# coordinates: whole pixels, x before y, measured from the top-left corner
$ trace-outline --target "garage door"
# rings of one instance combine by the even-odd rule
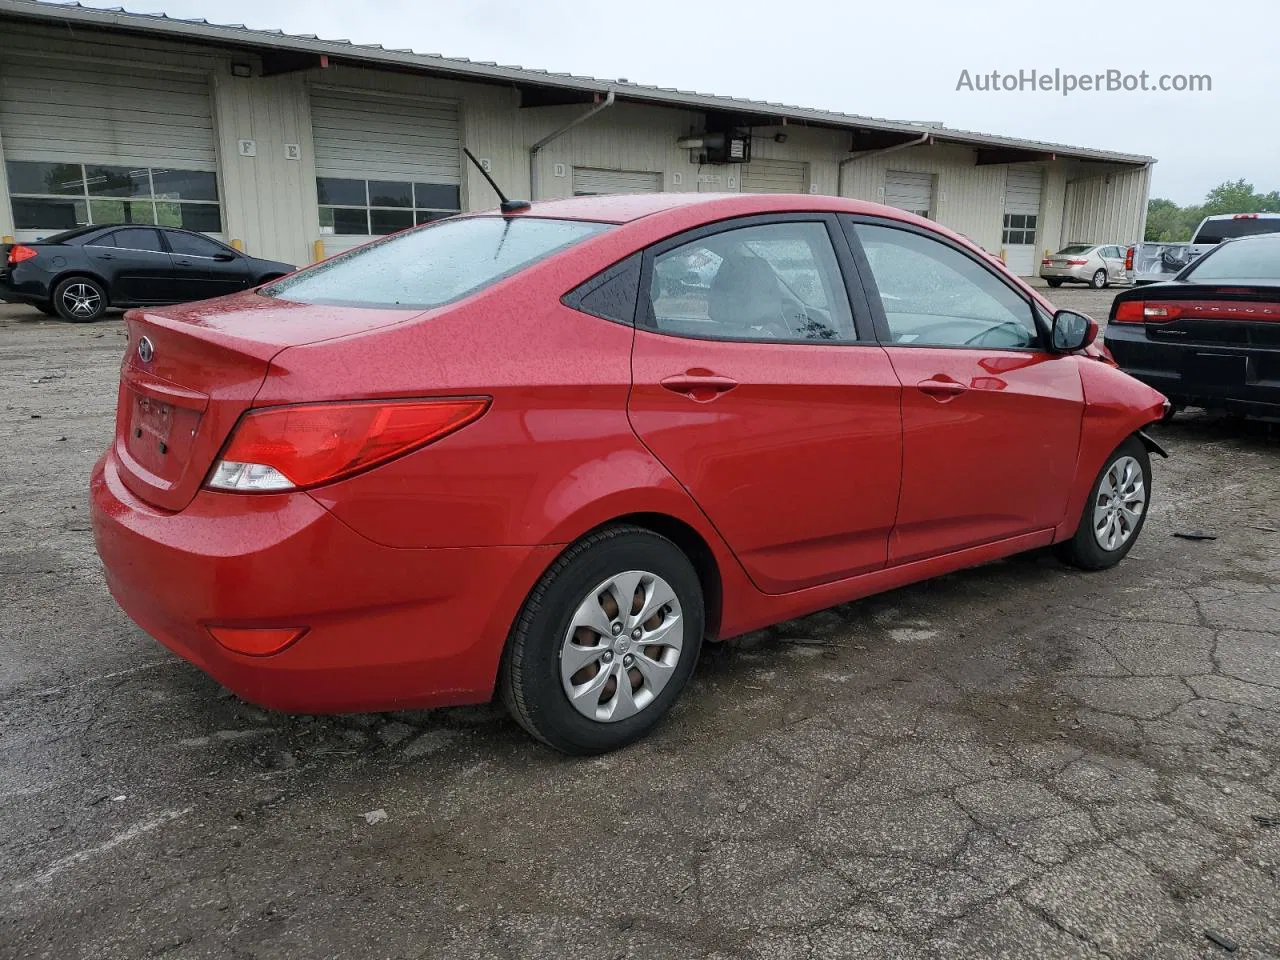
[[[928,173],[900,172],[888,171],[886,175],[884,204],[914,213],[923,217],[930,217],[933,209],[933,175]]]
[[[796,194],[808,192],[809,174],[809,164],[805,162],[781,160],[769,160],[755,159],[744,165],[741,182],[743,192],[756,193],[779,193]]]
[[[579,167],[574,167],[572,174],[572,187],[574,196],[584,196],[629,193],[644,193],[661,192],[663,184],[663,177],[662,173],[599,169]]]
[[[0,137],[3,141],[12,210],[19,239],[30,240],[85,223],[130,222],[185,227],[219,236],[222,229],[217,180],[215,142],[209,85],[204,74],[168,73],[90,63],[79,64],[42,62],[18,57],[0,62]]]
[[[367,93],[318,87],[311,89],[311,110],[321,234],[327,255],[342,251],[373,238],[461,211],[461,143],[458,105],[452,101],[381,97]]]
[[[1038,221],[1041,199],[1043,175],[1039,168],[1010,168],[1007,174],[1002,242],[1008,267],[1019,276],[1031,276],[1036,272]]]

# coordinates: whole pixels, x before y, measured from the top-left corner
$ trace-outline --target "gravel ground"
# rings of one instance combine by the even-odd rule
[[[1155,463],[1155,501],[1142,540],[1118,570],[1085,576],[1036,553],[823,612],[709,652],[670,721],[647,742],[603,759],[568,760],[535,746],[495,707],[382,716],[288,717],[246,706],[148,639],[117,610],[105,591],[86,518],[86,474],[109,438],[123,332],[118,318],[83,327],[0,306],[0,810],[0,958],[619,958],[1182,958],[1226,956],[1206,929],[1239,942],[1238,958],[1280,956],[1280,439],[1265,426],[1190,415],[1157,431],[1173,457]],[[1053,298],[1104,317],[1111,293],[1065,289]],[[1187,529],[1214,533],[1216,541],[1174,538]]]

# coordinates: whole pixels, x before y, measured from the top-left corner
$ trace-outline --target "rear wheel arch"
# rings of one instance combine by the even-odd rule
[[[673,542],[693,564],[703,591],[705,615],[705,633],[708,640],[714,641],[720,629],[723,600],[723,584],[719,563],[711,546],[699,531],[684,521],[668,514],[643,512],[620,516],[588,532],[585,536],[610,527],[621,526],[637,527],[651,531]]]
[[[69,279],[80,278],[91,280],[100,286],[106,293],[110,302],[112,295],[111,286],[103,276],[97,274],[91,270],[80,268],[70,268],[55,276],[50,283],[49,290],[53,291],[58,285]]]

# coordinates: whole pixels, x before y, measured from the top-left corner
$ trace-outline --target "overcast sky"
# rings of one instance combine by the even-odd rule
[[[381,0],[320,4],[310,0],[90,0],[95,5],[229,22],[461,57],[863,114],[903,121],[940,121],[952,127],[1149,155],[1157,157],[1152,193],[1187,205],[1224,180],[1245,177],[1261,191],[1280,189],[1280,43],[1280,2],[1273,0],[987,0],[981,3],[952,0],[789,0],[736,0],[732,3],[687,0],[448,0]],[[1075,92],[957,92],[962,69],[972,74],[1056,69],[1080,75],[1113,69],[1130,74],[1209,74],[1212,92]]]

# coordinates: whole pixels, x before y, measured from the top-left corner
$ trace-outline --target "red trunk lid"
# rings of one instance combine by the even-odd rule
[[[250,293],[216,301],[152,310],[135,310],[125,315],[129,338],[121,370],[114,449],[124,483],[139,497],[164,510],[179,511],[195,496],[236,421],[251,404],[266,376],[273,357],[287,347],[351,335],[411,319],[423,311],[317,306],[291,303]],[[299,401],[326,399],[306,396]]]

